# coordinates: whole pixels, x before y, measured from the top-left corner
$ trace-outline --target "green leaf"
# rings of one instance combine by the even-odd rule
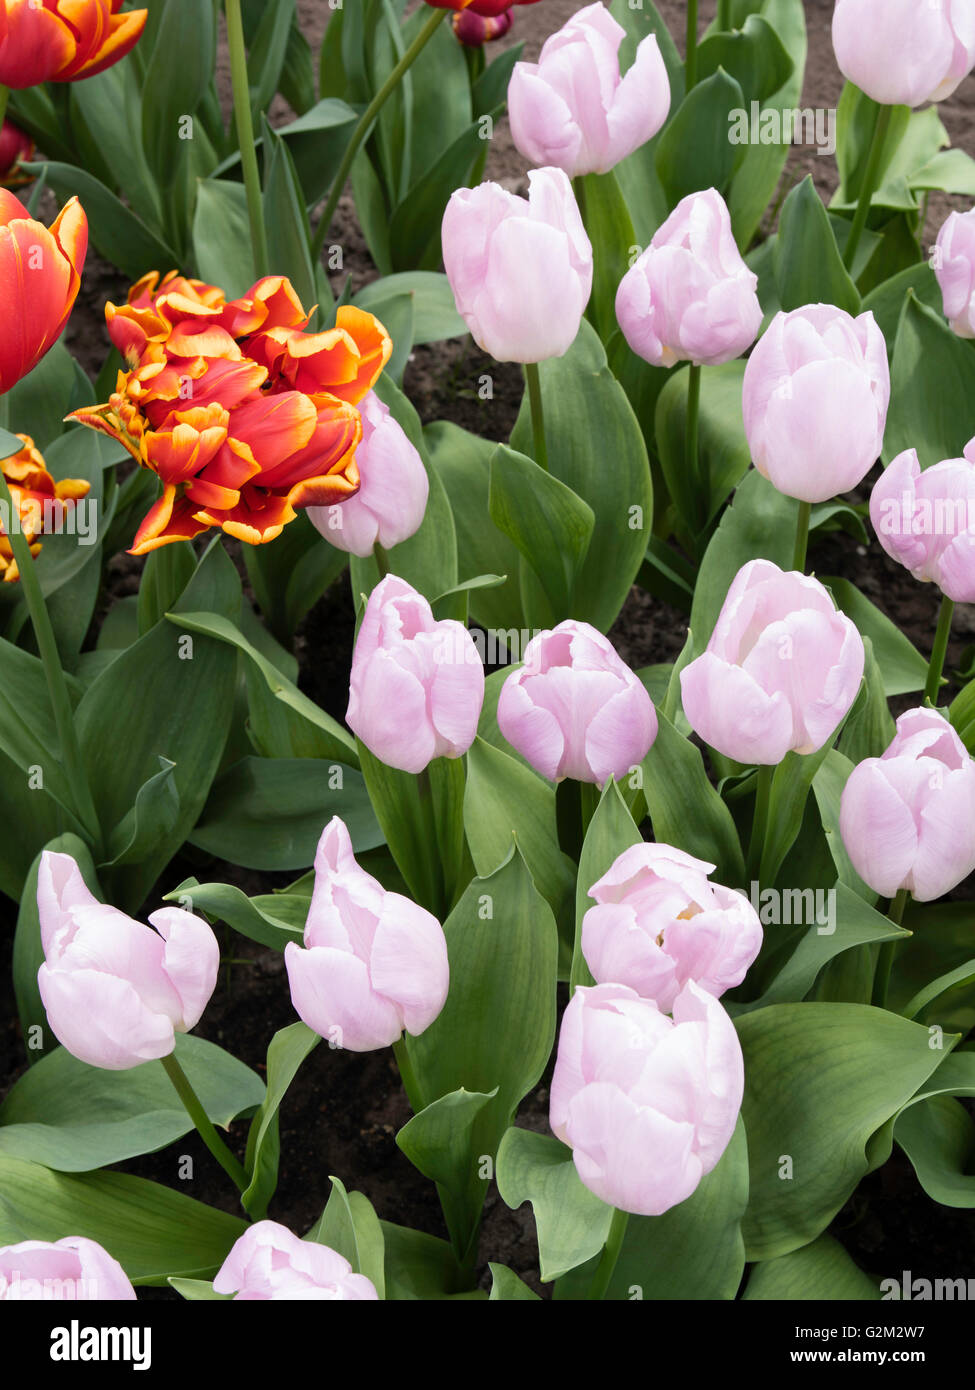
[[[553,1136],[512,1127],[505,1134],[499,1147],[496,1166],[498,1188],[504,1202],[515,1211],[527,1200],[532,1204],[538,1244],[542,1282],[549,1282],[601,1252],[609,1233],[613,1209],[585,1187],[577,1174],[570,1149]]]
[[[109,835],[104,866],[111,868],[126,864],[138,863],[151,849],[160,836],[169,834],[178,820],[180,807],[179,791],[174,778],[175,764],[160,755],[160,771],[146,781],[137,793],[134,804]]]
[[[241,296],[253,285],[255,278],[250,239],[250,228],[245,191],[242,184],[215,178],[199,180],[192,232],[193,253],[198,274],[206,282],[219,284],[228,298]]]
[[[800,832],[807,799],[813,780],[829,753],[832,740],[815,752],[803,755],[790,750],[775,769],[772,780],[768,812],[768,826],[761,854],[760,881],[767,886],[774,886],[788,854]]]
[[[710,77],[721,67],[740,84],[746,105],[753,101],[764,102],[778,91],[793,73],[794,63],[774,28],[758,14],[748,14],[742,29],[708,34],[698,47],[698,81]]]
[[[497,1094],[497,1088],[490,1093],[475,1093],[461,1088],[438,1098],[416,1114],[396,1135],[397,1145],[424,1176],[436,1183],[447,1226],[459,1259],[463,1258],[484,1195],[470,1179],[473,1150],[473,1131],[481,1113]]]
[[[787,1254],[757,1264],[752,1270],[743,1299],[749,1301],[873,1301],[881,1299],[876,1282],[858,1268],[839,1242],[825,1233],[809,1244]]]
[[[332,1190],[321,1218],[305,1238],[329,1246],[350,1261],[355,1272],[363,1274],[373,1282],[380,1299],[385,1298],[385,1223],[380,1222],[369,1200],[360,1192],[348,1193],[343,1183],[336,1176],[330,1176]]]
[[[156,1183],[111,1171],[67,1175],[4,1153],[0,1158],[0,1246],[28,1240],[53,1241],[77,1235],[97,1241],[119,1262],[133,1283],[164,1285],[170,1276],[210,1277],[218,1271],[234,1243],[248,1229],[244,1221]]]
[[[255,870],[295,870],[310,867],[324,827],[337,815],[345,822],[357,852],[383,844],[383,836],[372,810],[362,775],[357,769],[318,759],[263,758],[247,757],[229,767],[215,780],[205,807],[190,836],[188,842],[217,858]]]
[[[883,693],[888,697],[922,691],[926,683],[928,662],[896,625],[869,600],[848,580],[832,576],[819,576],[820,580],[830,591],[838,608],[852,620],[862,635],[869,638],[883,679]]]
[[[946,1206],[957,1208],[975,1208],[975,1125],[966,1110],[958,1101],[946,1096],[935,1096],[919,1104],[911,1106],[898,1117],[894,1130],[896,1141],[910,1159],[921,1185],[932,1199]]]
[[[895,735],[895,724],[889,709],[884,688],[883,674],[874,652],[871,637],[864,636],[865,658],[864,683],[845,723],[838,742],[839,749],[854,765],[869,757],[880,757]]]
[[[192,1130],[194,1126],[161,1065],[151,1062],[117,1074],[80,1062],[63,1047],[57,1047],[23,1075],[8,1093],[0,1109],[0,1155],[10,1155],[63,1172],[85,1172],[163,1148]],[[264,1098],[264,1085],[255,1073],[217,1045],[190,1035],[178,1034],[175,1053],[211,1122],[226,1130],[234,1119],[260,1105]]]
[[[302,1063],[322,1039],[302,1022],[297,1022],[276,1032],[268,1045],[266,1071],[267,1089],[249,1130],[245,1167],[251,1181],[240,1200],[253,1221],[266,1218],[268,1204],[277,1186],[280,1149],[279,1126],[279,1111],[288,1089]]]
[[[902,311],[894,347],[891,374],[891,397],[882,456],[886,464],[907,448],[916,448],[922,469],[946,459],[961,457],[972,433],[971,416],[964,403],[975,395],[975,352],[951,331],[940,312],[923,305],[910,290]]]
[[[748,1138],[751,1193],[743,1227],[749,1260],[762,1260],[789,1253],[820,1235],[869,1169],[868,1145],[872,1137],[903,1107],[937,1067],[943,1055],[930,1049],[928,1030],[885,1011],[856,1003],[773,1004],[736,1020],[745,1060],[745,1091],[742,1111]]]
[[[480,118],[461,132],[435,162],[411,187],[407,195],[395,208],[389,226],[393,271],[422,270],[436,271],[442,263],[441,226],[448,199],[455,188],[465,186],[470,171],[483,149],[483,131]],[[439,113],[438,125],[443,129],[443,115]],[[497,108],[490,116],[496,118],[501,114]]]
[[[878,895],[862,881],[853,866],[840,833],[839,822],[842,793],[854,765],[853,760],[835,749],[831,749],[815,773],[812,784],[817,803],[823,831],[840,880],[863,900],[871,905],[875,903]]]
[[[492,1276],[492,1284],[489,1301],[541,1301],[536,1293],[506,1266],[489,1261],[488,1267]]]
[[[265,119],[262,125],[265,167],[263,193],[263,213],[267,234],[269,259],[277,272],[289,278],[303,306],[309,311],[318,299],[316,279],[310,251],[311,232],[302,192],[295,166],[285,141],[275,134]]]
[[[861,306],[860,296],[842,261],[828,216],[813,183],[810,174],[789,193],[782,207],[773,257],[773,265],[780,303],[783,310],[790,311],[812,303],[833,304],[853,315],[859,315]]]
[[[615,306],[616,294],[620,283],[632,263],[631,259],[636,240],[632,219],[614,171],[585,174],[574,182],[587,233],[592,244],[600,249],[600,254],[595,258],[593,286],[587,314],[606,343],[617,329]]]
[[[384,277],[363,287],[352,299],[355,304],[383,319],[383,306],[388,300],[403,294],[411,295],[414,306],[414,341],[418,345],[465,335],[468,331],[466,324],[457,311],[453,294],[446,276],[442,273],[429,271],[409,271]]]
[[[381,1220],[380,1224],[385,1243],[385,1267],[386,1297],[391,1300],[436,1300],[448,1298],[463,1287],[463,1278],[451,1246],[448,1242],[420,1231]]]
[[[146,558],[140,582],[138,598],[138,636],[144,636],[172,607],[186,587],[196,568],[196,556],[189,542],[177,542],[152,551]]]
[[[706,466],[710,487],[708,496],[701,496],[698,479],[689,473],[687,463],[687,414],[689,371],[680,369],[670,376],[659,395],[655,415],[655,440],[664,478],[679,515],[693,536],[699,533],[713,520],[729,495],[748,473],[751,460],[749,447],[745,437],[741,403],[745,363],[734,361],[702,371],[698,421],[700,458]]]
[[[208,1281],[176,1277],[171,1277],[166,1281],[173,1288],[185,1299],[189,1301],[233,1301],[234,1294],[218,1294],[214,1292],[212,1282]]]
[[[172,179],[186,146],[180,125],[182,119],[195,113],[212,79],[216,60],[217,34],[216,9],[211,5],[200,5],[198,0],[166,0],[142,86],[152,97],[142,103],[142,137],[149,162],[162,186]]]
[[[698,83],[686,97],[663,131],[656,151],[656,167],[671,209],[687,195],[700,189],[712,187],[725,194],[735,170],[742,160],[745,147],[733,144],[730,138],[732,113],[742,110],[745,105],[741,85],[720,67],[715,73]]]
[[[908,291],[912,291],[919,302],[940,314],[943,302],[940,287],[931,265],[925,261],[901,271],[873,289],[863,298],[862,309],[873,313],[886,341],[889,358],[893,355],[897,332]]]
[[[640,834],[614,780],[610,777],[604,788],[598,804],[587,829],[579,861],[575,898],[574,947],[572,973],[572,982],[587,985],[594,983],[581,952],[582,926],[583,918],[594,902],[590,895],[590,889],[611,867],[625,850],[642,842]]]
[[[201,911],[226,923],[249,939],[278,950],[283,950],[289,940],[302,945],[304,928],[310,904],[310,896],[285,893],[275,893],[248,898],[237,886],[219,883],[201,884],[190,878],[165,896],[165,901],[172,901],[190,911]]]
[[[42,664],[38,658],[0,638],[0,746],[25,776],[17,778],[18,782],[26,785],[30,796],[39,801],[52,797],[67,813],[64,829],[75,827],[70,809],[73,803],[69,785],[58,754],[59,741]],[[80,689],[75,681],[69,681],[68,690],[74,701]]]
[[[489,491],[489,513],[496,526],[514,542],[525,562],[537,577],[545,600],[537,606],[534,596],[523,592],[529,626],[550,627],[570,616],[574,610],[573,595],[590,545],[595,519],[592,508],[568,487],[533,461],[502,444],[498,446],[492,458]]]

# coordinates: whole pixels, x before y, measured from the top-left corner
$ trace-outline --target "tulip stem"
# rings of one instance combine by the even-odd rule
[[[164,1068],[202,1139],[213,1156],[242,1193],[246,1190],[250,1181],[244,1167],[234,1156],[218,1135],[176,1056],[172,1053],[160,1059]]]
[[[373,555],[381,580],[387,576],[390,572],[390,566],[388,554],[378,541],[374,544]]]
[[[799,500],[796,534],[793,561],[793,569],[804,574],[806,564],[811,514],[811,503]]]
[[[697,39],[698,17],[698,0],[687,0],[686,47],[685,80],[685,93],[690,92],[696,84],[697,78]]]
[[[749,843],[747,876],[749,889],[751,884],[759,875],[768,826],[768,817],[774,773],[774,767],[762,765],[757,768],[756,796],[750,844]]]
[[[524,368],[529,398],[535,458],[535,462],[545,471],[549,472],[547,449],[545,434],[543,408],[539,369],[538,363],[525,363]]]
[[[893,108],[888,105],[880,105],[866,168],[857,206],[844,252],[843,262],[847,270],[851,269],[868,219],[873,195],[878,186]]]
[[[954,601],[943,595],[929,666],[924,698],[937,707],[954,610]]]
[[[698,501],[702,518],[702,529],[706,527],[710,508],[710,483],[706,460],[702,463],[699,445],[699,417],[701,378],[701,366],[692,363],[689,367],[686,424],[686,471],[692,487],[697,485],[699,494]]]
[[[4,85],[0,83],[0,129],[2,129],[6,114],[10,93],[10,89]]]
[[[380,111],[399,84],[402,78],[431,39],[439,26],[450,11],[438,8],[433,10],[386,80],[375,94],[358,122],[347,147],[332,186],[330,194],[315,234],[312,246],[312,262],[318,262],[340,198],[356,156]]]
[[[257,159],[250,99],[249,79],[240,0],[226,0],[226,15],[235,117],[249,215],[254,271],[258,279],[268,275],[270,266],[260,178]]]
[[[630,1214],[614,1207],[612,1220],[603,1253],[587,1297],[592,1301],[604,1299],[613,1275],[623,1243]]]
[[[731,31],[731,0],[718,0],[716,26],[719,31],[726,32]]]
[[[874,979],[871,1002],[875,1007],[886,1008],[890,976],[894,957],[899,941],[885,941],[880,947]],[[895,926],[900,926],[910,895],[908,890],[902,887],[891,901],[887,913],[888,918]]]
[[[421,1102],[421,1093],[416,1076],[408,1050],[405,1035],[401,1034],[392,1046],[402,1083],[411,1107],[415,1113],[419,1113],[423,1106]]]
[[[59,742],[61,759],[70,788],[73,808],[93,847],[101,852],[101,830],[74,724],[73,708],[65,680],[57,643],[29,544],[18,522],[19,517],[0,463],[0,502],[9,525],[0,526],[0,532],[5,531],[13,552],[44,671]],[[0,424],[6,419],[6,402],[0,397]]]

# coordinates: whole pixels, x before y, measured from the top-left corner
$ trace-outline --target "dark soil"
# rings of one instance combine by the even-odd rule
[[[361,1055],[330,1050],[322,1043],[307,1061],[281,1107],[281,1178],[269,1215],[301,1233],[316,1220],[327,1200],[332,1173],[368,1195],[382,1218],[444,1236],[445,1231],[434,1187],[414,1169],[394,1142],[410,1114],[390,1051]],[[969,1213],[940,1207],[921,1191],[908,1161],[896,1151],[887,1166],[864,1182],[834,1224],[834,1232],[864,1268],[882,1277],[906,1269],[928,1277],[965,1276],[975,1272],[975,1218]],[[521,373],[484,357],[469,338],[416,349],[403,382],[423,421],[447,418],[490,439],[507,439],[521,401]],[[263,1073],[267,1045],[274,1032],[294,1021],[282,958],[218,926],[228,963],[198,1031]],[[874,544],[869,551],[844,533],[814,538],[811,562],[816,571],[850,578],[926,652],[937,620],[938,594],[929,586],[920,586]],[[306,618],[296,643],[303,688],[336,718],[344,717],[355,616],[346,579],[335,584]],[[635,587],[610,635],[624,659],[634,668],[674,660],[683,644],[687,620],[664,602]],[[121,1165],[121,1169],[166,1183],[218,1208],[238,1209],[229,1182],[194,1134],[161,1152]],[[94,377],[105,357],[104,303],[124,299],[128,286],[118,273],[91,252],[66,343]],[[487,1258],[506,1264],[540,1292],[530,1208],[511,1213],[492,1188],[485,1210],[480,1279],[488,1287]],[[15,906],[2,899],[0,910],[0,1020],[0,1096],[25,1067],[12,993],[10,959]],[[803,105],[835,105],[842,86],[828,37],[832,0],[806,0],[810,46]],[[547,0],[516,12],[515,26],[504,44],[526,40],[526,57],[535,58],[544,38],[581,7],[579,0]],[[227,866],[180,859],[170,865],[148,907],[189,874],[238,882],[251,894],[282,885],[282,876],[246,874]],[[337,235],[354,289],[376,277],[349,200],[340,204]],[[939,110],[954,143],[975,151],[975,82],[969,81]],[[502,122],[490,150],[487,175],[523,192],[525,166]],[[825,199],[835,190],[835,162],[799,148],[790,154],[783,191],[810,172]],[[109,565],[110,600],[136,590],[141,563],[123,555]],[[971,607],[958,606],[948,665],[956,669],[975,633]],[[547,1075],[519,1111],[519,1125],[547,1130]],[[317,45],[331,12],[324,0],[298,0],[305,33]],[[657,0],[682,49],[685,0]],[[964,206],[961,200],[931,199],[926,240],[932,240],[950,205]],[[486,370],[494,376],[494,397],[488,410],[476,394],[477,377]],[[194,1156],[194,1180],[180,1183],[177,1168],[183,1154]],[[236,1124],[230,1141],[242,1153],[247,1126]],[[714,0],[701,0],[701,24],[713,19]],[[140,1297],[176,1297],[165,1290],[146,1290]],[[277,124],[289,117],[280,101],[273,112]]]

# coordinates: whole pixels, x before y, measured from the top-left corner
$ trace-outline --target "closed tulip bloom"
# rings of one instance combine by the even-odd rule
[[[528,202],[491,182],[453,192],[441,225],[444,264],[458,310],[478,345],[497,360],[533,363],[564,355],[575,340],[591,292],[593,271],[592,250],[567,176],[557,167],[530,171]]]
[[[832,23],[832,39],[840,72],[875,101],[885,105],[917,106],[949,97],[975,64],[975,0],[837,0]]]
[[[605,173],[655,135],[667,118],[671,99],[669,80],[656,37],[651,34],[640,41],[632,67],[621,77],[618,50],[627,33],[600,2],[584,7],[544,43],[538,63],[517,62],[508,89],[508,111],[514,143],[523,156],[535,164],[556,166],[572,177],[593,173]]]
[[[49,230],[32,218],[21,202],[10,192],[0,186],[0,303],[4,308],[0,328],[0,396],[8,391],[34,368],[61,336],[76,300],[87,250],[88,221],[77,197],[67,203]]]
[[[150,915],[151,928],[98,901],[87,888],[75,860],[69,855],[44,851],[39,867],[37,901],[45,960],[38,972],[38,985],[50,1027],[59,1041],[79,1060],[107,1070],[123,1070],[172,1053],[177,1032],[188,1032],[199,1020],[216,984],[220,952],[214,933],[202,920],[179,908],[164,908]]]
[[[499,697],[497,715],[501,733],[541,775],[555,782],[567,776],[579,781],[602,784],[611,776],[619,780],[643,760],[657,735],[658,724],[655,709],[646,688],[619,657],[609,640],[589,624],[569,619],[531,639],[524,651],[524,664],[505,680]]]
[[[849,776],[841,798],[840,829],[844,845],[859,876],[877,893],[889,898],[905,888],[920,902],[931,901],[945,895],[975,869],[975,765],[954,729],[943,716],[931,708],[917,708],[899,716],[894,739],[880,758],[870,758],[858,764]]]
[[[484,696],[484,671],[470,632],[457,620],[435,620],[429,602],[402,578],[387,574],[370,595],[353,652],[347,724],[377,758],[389,766],[413,773],[421,772],[435,757],[462,757],[475,738]]]
[[[966,339],[975,338],[975,207],[966,213],[952,212],[939,230],[932,265],[942,293],[944,313],[955,333]]]
[[[19,171],[18,163],[32,161],[35,147],[31,138],[9,120],[0,125],[0,185],[10,188],[30,182],[33,176]]]
[[[623,278],[616,297],[616,315],[624,335],[633,351],[655,366],[669,367],[684,359],[696,365],[716,365],[737,358],[752,345],[761,325],[763,315],[756,291],[757,277],[742,260],[733,236],[729,211],[722,197],[714,188],[685,197],[652,237],[650,245]]]
[[[17,89],[32,87],[48,81],[63,82],[81,80],[98,74],[120,60],[135,46],[145,27],[148,11],[144,9],[121,12],[123,0],[6,0],[6,34],[0,29],[0,84]]]
[[[706,651],[681,671],[682,706],[692,727],[705,742],[725,756],[746,764],[776,765],[791,751],[810,754],[822,747],[849,710],[860,686],[865,660],[862,638],[851,620],[836,610],[827,590],[814,578],[795,572],[784,572],[768,560],[753,560],[742,567],[729,590]]]
[[[502,9],[494,16],[483,16],[469,8],[454,14],[451,22],[454,33],[458,40],[467,47],[482,47],[484,43],[500,39],[512,28],[513,16],[511,9]]]
[[[922,471],[915,449],[907,450],[894,459],[874,487],[870,501],[871,520],[883,548],[919,580],[934,582],[948,598],[960,602],[975,602],[975,438],[966,446],[964,458],[946,460]]]
[[[387,408],[374,393],[370,393],[359,406],[362,423],[362,439],[356,451],[356,463],[360,481],[359,492],[340,505],[329,508],[308,507],[308,516],[317,529],[337,548],[362,557],[369,555],[377,543],[385,549],[390,549],[414,534],[422,524],[429,494],[429,480],[420,454]]]
[[[604,1201],[630,1214],[659,1215],[687,1199],[718,1162],[733,1135],[743,1095],[743,1059],[735,1028],[719,1002],[690,982],[674,1000],[673,1019],[625,985],[611,983],[577,988],[563,1016],[550,1095],[550,1124],[557,1137],[572,1148],[575,1167],[583,1183]]]
[[[629,986],[642,997],[653,1000],[663,1012],[669,1012],[680,992],[689,981],[716,998],[740,982],[761,948],[763,933],[756,911],[744,894],[708,881],[715,867],[669,845],[644,843],[625,849],[605,874],[588,891],[596,903],[583,918],[582,950],[596,983],[617,983]]]
[[[136,1301],[136,1293],[121,1265],[97,1242],[83,1237],[71,1236],[52,1242],[30,1240],[0,1248],[0,1301]]]
[[[423,1032],[441,1012],[448,992],[449,974],[446,941],[437,918],[404,896],[388,891],[356,863],[348,830],[336,816],[322,833],[315,859],[315,885],[304,933],[304,948],[290,941],[284,951],[294,1007],[308,1027],[347,1050],[361,1052],[389,1046],[406,1030],[415,1036]]]
[[[744,427],[755,466],[781,493],[811,503],[823,502],[857,486],[880,456],[890,395],[889,367],[884,336],[869,310],[856,318],[831,305],[815,304],[776,316],[747,361],[743,387]]]
[[[376,1301],[378,1296],[375,1286],[366,1276],[354,1273],[350,1262],[330,1247],[311,1240],[302,1240],[281,1224],[264,1219],[252,1225],[235,1243],[213,1281],[213,1288],[218,1294],[233,1295],[235,1301],[303,1300]]]

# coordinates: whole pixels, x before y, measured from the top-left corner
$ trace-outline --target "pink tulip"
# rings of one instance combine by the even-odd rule
[[[348,830],[335,816],[322,833],[315,859],[315,885],[304,933],[304,948],[290,941],[284,951],[293,1005],[305,1024],[337,1046],[359,1052],[390,1046],[406,1029],[415,1036],[423,1032],[441,1012],[448,992],[449,972],[445,937],[437,918],[405,897],[387,890],[356,863]]]
[[[865,658],[862,638],[853,623],[835,608],[829,594],[817,580],[794,571],[785,573],[770,561],[754,560],[742,567],[731,585],[706,651],[681,671],[683,708],[692,727],[707,744],[728,757],[746,764],[775,765],[791,750],[805,755],[821,748],[849,710],[860,687]]]
[[[556,166],[571,177],[608,171],[654,136],[668,118],[671,96],[668,75],[655,35],[648,35],[639,44],[632,68],[621,78],[618,50],[627,33],[600,2],[584,7],[544,43],[538,63],[517,62],[508,89],[508,110],[513,140],[520,153],[533,164]]]
[[[966,339],[975,338],[975,207],[966,213],[952,212],[941,227],[937,239],[932,264],[942,293],[944,313],[955,333]]]
[[[593,271],[592,250],[567,176],[558,168],[546,168],[530,171],[528,203],[494,183],[483,183],[474,189],[460,188],[452,194],[444,216],[442,231],[444,264],[458,310],[479,346],[499,361],[534,363],[563,355],[574,342],[591,292]]]
[[[556,1136],[571,1147],[579,1178],[602,1200],[622,1210],[643,1215],[659,1215],[688,1198],[718,1162],[734,1132],[743,1092],[743,1059],[735,1027],[720,1004],[691,981],[677,996],[671,1020],[653,1003],[621,983],[577,988],[563,1016],[550,1095],[550,1124]]]
[[[975,765],[952,726],[933,708],[915,708],[899,716],[895,737],[881,757],[861,761],[849,776],[841,800],[840,829],[843,842],[858,874],[877,893],[890,898],[907,888],[918,901],[931,901],[944,895],[975,870]]]
[[[72,1236],[53,1242],[30,1240],[0,1248],[0,1301],[135,1301],[137,1295],[122,1267],[101,1245],[87,1238]]]
[[[347,716],[348,725],[374,755],[389,766],[413,773],[421,772],[435,757],[462,757],[475,738],[484,695],[484,671],[470,632],[457,620],[434,620],[429,602],[401,578],[387,574],[370,595],[354,649]]]
[[[743,384],[744,425],[755,467],[782,493],[812,503],[825,501],[858,485],[881,453],[890,394],[889,368],[885,341],[871,311],[856,318],[831,305],[815,304],[776,316],[748,359]]]
[[[499,697],[497,715],[500,732],[543,776],[555,782],[569,776],[579,781],[602,784],[611,776],[620,780],[644,759],[655,738],[658,726],[653,701],[635,674],[622,662],[609,640],[588,624],[569,619],[533,637],[524,650],[524,665],[506,678]]]
[[[740,984],[761,947],[763,935],[757,912],[743,894],[707,880],[714,867],[666,844],[642,843],[622,852],[607,873],[588,890],[597,905],[588,910],[583,920],[582,950],[596,983],[613,982],[629,986],[643,998],[652,1000],[667,1013],[688,981],[717,998],[728,988]]]
[[[151,928],[98,901],[88,889],[73,857],[45,850],[39,866],[37,900],[45,960],[38,972],[38,985],[50,1027],[60,1042],[79,1060],[107,1070],[124,1070],[173,1052],[176,1032],[187,1032],[197,1024],[216,984],[220,949],[213,933],[204,921],[179,908],[164,908],[150,915]]]
[[[354,1273],[350,1262],[330,1247],[311,1240],[302,1240],[281,1224],[267,1219],[253,1224],[234,1244],[213,1282],[214,1292],[234,1295],[234,1301],[303,1300],[378,1301],[376,1287],[366,1276]]]
[[[737,358],[751,346],[761,326],[763,314],[756,292],[757,277],[742,260],[733,236],[729,211],[721,195],[714,188],[686,196],[657,230],[649,246],[623,278],[616,297],[616,316],[630,348],[652,365],[669,367],[684,359],[697,365],[715,365]]]
[[[356,494],[338,505],[306,508],[309,518],[322,535],[337,548],[361,557],[371,554],[377,543],[385,549],[390,549],[416,533],[423,521],[429,493],[429,481],[420,454],[385,405],[371,391],[359,405],[363,428],[362,440],[356,451],[356,463],[360,476],[360,488]]]
[[[917,106],[947,98],[975,65],[975,0],[837,0],[832,23],[832,39],[840,72],[875,101],[885,105]]]
[[[945,460],[922,472],[916,450],[907,450],[894,459],[874,487],[870,501],[871,520],[883,548],[919,580],[934,582],[952,601],[975,602],[975,438],[966,446],[964,458]]]

